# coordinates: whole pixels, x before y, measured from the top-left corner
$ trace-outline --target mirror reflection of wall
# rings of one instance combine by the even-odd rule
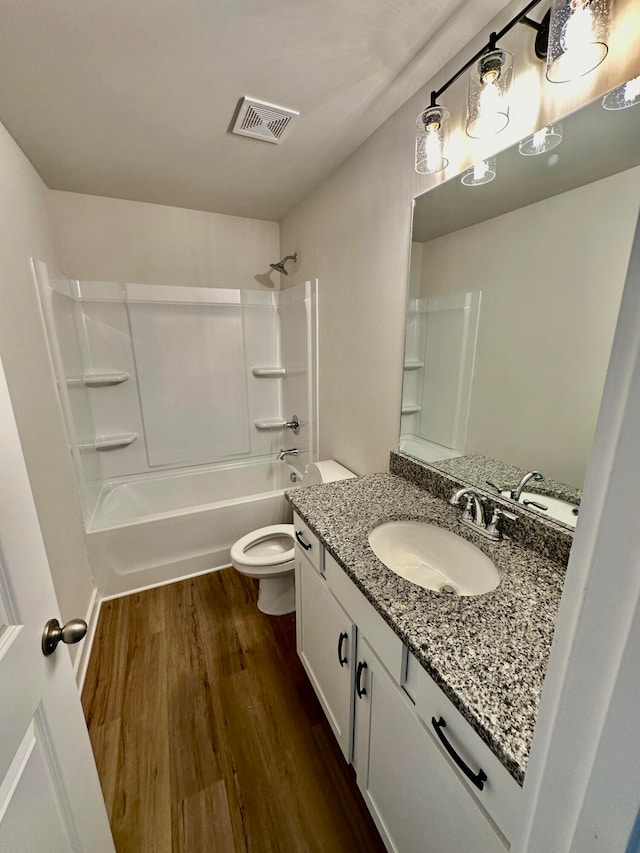
[[[640,150],[631,155],[627,149],[640,135],[640,107],[615,118],[615,129],[598,102],[565,121],[565,139],[553,156],[521,157],[516,146],[498,157],[496,181],[479,187],[463,187],[456,178],[417,199],[413,227],[401,449],[428,462],[461,454],[482,454],[529,470],[540,469],[546,476],[580,489],[583,485],[640,202],[640,167],[624,168],[640,161]],[[459,299],[469,292],[481,292],[481,308],[468,404],[467,434],[431,428],[439,419],[426,413],[451,410],[451,400],[462,395],[463,356],[450,350],[460,337],[450,328],[447,355],[438,366],[430,352],[428,322],[421,338],[417,319],[427,303]],[[437,380],[423,378],[431,368],[438,371]]]

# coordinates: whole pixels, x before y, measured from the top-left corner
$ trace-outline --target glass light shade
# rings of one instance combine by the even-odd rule
[[[513,58],[512,53],[499,49],[485,53],[471,69],[469,79],[466,132],[470,137],[481,138],[497,134],[507,126],[509,121],[509,105],[508,101],[513,72]]]
[[[640,103],[640,75],[613,90],[604,96],[602,103],[603,107],[608,110],[622,110]]]
[[[519,144],[519,153],[525,156],[533,156],[545,153],[557,147],[562,142],[563,134],[562,122],[556,122],[554,124],[544,127],[521,140]]]
[[[461,183],[466,186],[478,186],[491,182],[496,176],[496,162],[495,158],[490,158],[479,162],[470,169],[464,172],[461,178]]]
[[[450,161],[443,155],[448,137],[449,111],[441,106],[432,106],[423,110],[416,121],[415,171],[421,174],[430,174],[444,170]]]
[[[610,12],[611,0],[554,0],[551,7],[546,76],[550,82],[561,83],[577,79],[593,70],[605,59],[608,51],[608,41],[610,29]]]

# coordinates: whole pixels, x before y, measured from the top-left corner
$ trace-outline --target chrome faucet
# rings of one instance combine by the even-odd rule
[[[480,496],[478,492],[470,488],[462,488],[454,493],[450,500],[450,505],[457,506],[462,498],[466,496],[466,506],[462,518],[462,522],[474,527],[480,527],[484,530],[486,525],[485,523],[483,503],[485,499]]]
[[[278,460],[281,461],[287,456],[298,456],[299,452],[297,448],[292,448],[290,449],[281,449],[278,454]]]
[[[524,474],[517,486],[511,490],[511,498],[516,501],[519,501],[522,493],[526,485],[530,480],[539,481],[543,480],[544,478],[543,474],[538,471],[532,471]]]
[[[451,505],[458,505],[462,497],[466,497],[466,505],[460,522],[481,535],[494,541],[502,540],[502,533],[500,527],[500,518],[507,518],[513,521],[517,521],[517,516],[497,506],[494,509],[490,520],[486,522],[483,505],[486,499],[473,489],[469,488],[462,488],[456,491],[449,501]]]

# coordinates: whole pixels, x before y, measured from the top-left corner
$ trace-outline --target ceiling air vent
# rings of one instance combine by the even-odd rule
[[[273,143],[280,143],[295,119],[299,116],[299,112],[244,96],[241,102],[232,133],[243,135]]]

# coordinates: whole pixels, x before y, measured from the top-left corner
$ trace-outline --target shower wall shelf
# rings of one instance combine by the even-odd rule
[[[424,362],[416,360],[406,360],[404,363],[404,370],[412,371],[420,369],[424,367]]]
[[[270,430],[280,430],[285,428],[285,424],[284,420],[280,419],[262,419],[254,421],[255,428],[261,431]]]
[[[81,450],[94,449],[98,451],[104,451],[126,447],[130,445],[137,440],[138,436],[136,432],[123,433],[110,435],[97,436],[93,443],[82,443],[78,445]]]
[[[126,381],[130,378],[130,374],[125,371],[113,371],[111,372],[91,372],[81,375],[83,376],[66,379],[66,383],[68,387],[83,386],[93,388],[113,386],[120,384]]]
[[[251,369],[253,376],[260,378],[273,378],[284,377],[286,374],[286,369],[282,367],[260,367],[256,366]]]
[[[421,411],[421,407],[417,405],[411,405],[407,404],[402,406],[401,413],[402,415],[406,415],[415,414]]]

